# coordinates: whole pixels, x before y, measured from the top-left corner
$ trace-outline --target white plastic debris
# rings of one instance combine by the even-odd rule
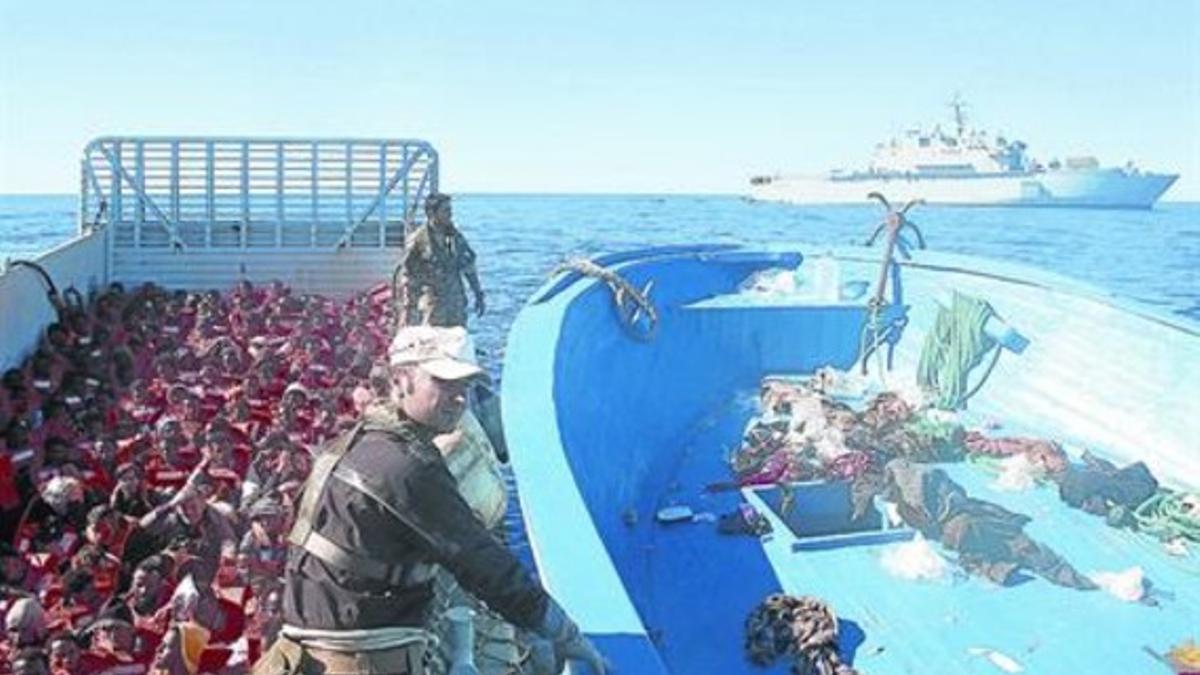
[[[983,647],[971,647],[967,649],[968,654],[985,658],[996,667],[1007,673],[1019,673],[1024,672],[1024,668],[1013,658],[995,649]]]
[[[1163,544],[1164,551],[1173,556],[1178,557],[1186,557],[1190,554],[1187,542],[1184,537],[1177,537],[1168,541]]]
[[[903,401],[915,410],[924,408],[928,402],[928,394],[920,388],[915,381],[901,381],[903,382],[893,383],[891,388],[899,397]]]
[[[883,566],[889,574],[903,579],[915,581],[941,581],[950,575],[949,563],[918,533],[912,540],[892,546],[884,550],[881,560]]]
[[[831,366],[826,366],[817,370],[814,376],[814,382],[826,396],[844,399],[860,399],[865,397],[870,385],[870,380],[853,370],[845,371],[839,370]]]
[[[1018,453],[1000,460],[1001,473],[992,484],[993,488],[1001,491],[1016,492],[1027,490],[1035,486],[1038,479],[1043,476],[1043,469],[1038,463],[1031,461],[1025,453]]]
[[[894,502],[884,501],[883,506],[884,514],[890,527],[899,527],[904,525],[904,520],[899,511],[898,505]]]
[[[1140,602],[1146,593],[1144,572],[1140,566],[1135,566],[1123,571],[1115,572],[1095,572],[1090,577],[1094,582],[1111,595],[1125,602]]]
[[[790,398],[791,414],[790,422],[793,429],[804,429],[806,434],[815,435],[821,432],[826,427],[826,419],[820,398],[814,394]]]
[[[660,509],[656,514],[656,518],[659,522],[665,523],[691,522],[695,514],[690,507],[683,505],[672,505]]]
[[[813,448],[817,456],[823,463],[827,464],[839,457],[850,452],[844,442],[844,437],[840,430],[832,428],[825,428],[822,433],[816,436],[812,441]]]
[[[794,295],[801,291],[804,285],[804,279],[794,270],[775,268],[759,271],[743,282],[739,289],[744,293],[750,293],[777,296],[785,296]]]
[[[922,413],[927,421],[943,424],[956,424],[960,422],[960,415],[955,411],[944,410],[933,408],[926,410]]]

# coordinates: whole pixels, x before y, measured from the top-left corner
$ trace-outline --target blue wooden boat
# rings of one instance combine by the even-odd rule
[[[965,463],[941,467],[972,495],[1033,517],[1026,530],[1085,573],[1141,566],[1156,592],[1157,606],[1123,602],[1109,594],[1058,587],[1036,577],[1004,587],[973,576],[939,584],[905,581],[886,574],[879,560],[895,539],[886,532],[824,532],[809,538],[767,507],[761,512],[775,525],[769,538],[721,536],[708,518],[686,518],[691,514],[722,514],[747,501],[764,506],[765,496],[749,488],[711,492],[705,486],[730,479],[729,454],[740,442],[764,376],[808,376],[821,367],[858,369],[872,292],[853,299],[776,299],[739,294],[739,285],[758,271],[814,265],[827,251],[787,245],[765,250],[700,245],[626,252],[595,259],[598,268],[559,272],[534,294],[511,327],[503,371],[503,414],[533,560],[541,579],[623,674],[765,672],[745,659],[743,630],[747,614],[770,592],[815,596],[829,602],[838,617],[840,653],[868,673],[1171,673],[1163,654],[1200,631],[1200,563],[1195,544],[1183,558],[1165,552],[1161,541],[1064,505],[1053,487],[1005,493],[992,488],[992,477]],[[1009,323],[1015,339],[961,415],[968,427],[999,419],[1003,432],[1056,440],[1073,456],[1085,448],[1118,464],[1143,460],[1164,486],[1193,493],[1200,485],[1200,325],[1141,307],[1059,275],[1019,265],[921,250],[890,265],[888,290],[876,320],[896,328],[867,364],[893,386],[913,381],[924,338],[934,324],[941,298],[956,291],[984,299]],[[881,267],[880,249],[848,248],[831,251],[850,296],[874,286]],[[846,498],[817,489],[796,501],[797,517],[817,516]],[[629,307],[629,293],[648,288],[657,330],[648,334],[648,308]],[[626,281],[625,310],[614,312],[613,282]],[[783,662],[766,672],[787,672]]]

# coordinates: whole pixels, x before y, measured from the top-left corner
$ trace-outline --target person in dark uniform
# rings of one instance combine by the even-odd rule
[[[606,662],[556,602],[533,580],[517,559],[489,533],[464,501],[432,438],[454,430],[466,408],[467,387],[484,372],[473,362],[465,328],[402,327],[390,348],[395,416],[384,423],[372,418],[326,446],[317,457],[300,501],[285,570],[281,636],[255,667],[254,675],[309,673],[423,673],[435,564],[444,567],[464,587],[507,620],[552,645],[556,671],[568,661],[581,661],[600,675],[606,674]]]
[[[460,231],[453,225],[450,195],[435,193],[426,198],[425,207],[427,222],[408,237],[399,266],[396,292],[400,305],[402,325],[465,326],[468,320],[466,292],[464,286],[464,278],[474,295],[476,316],[482,316],[485,310],[484,297],[475,266],[475,254]]]

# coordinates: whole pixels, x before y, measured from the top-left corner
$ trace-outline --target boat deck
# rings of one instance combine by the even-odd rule
[[[972,495],[1034,518],[1025,532],[1055,550],[1084,574],[1142,566],[1157,606],[1122,601],[1104,591],[1086,592],[1059,587],[1033,576],[1006,587],[958,572],[944,582],[909,581],[891,576],[880,562],[887,544],[860,544],[817,550],[792,551],[797,539],[770,509],[759,509],[772,522],[774,533],[765,538],[722,535],[705,519],[679,524],[646,523],[633,528],[644,552],[644,570],[627,570],[636,605],[671,672],[763,672],[747,663],[743,651],[743,621],[752,608],[770,592],[818,596],[829,603],[839,618],[841,651],[858,667],[869,673],[947,672],[998,673],[1017,664],[1027,672],[1169,672],[1149,651],[1161,654],[1192,634],[1200,623],[1200,566],[1193,551],[1189,559],[1172,558],[1154,538],[1105,525],[1104,519],[1066,506],[1053,484],[1015,493],[992,488],[993,476],[973,464],[940,465]],[[753,410],[753,392],[744,392],[698,427],[685,443],[677,473],[664,477],[660,506],[686,504],[698,513],[720,514],[733,510],[744,497],[756,501],[750,490],[706,493],[705,485],[732,478],[725,458],[738,441]],[[1002,433],[1053,435],[1052,430],[1005,428]],[[783,661],[770,672],[787,672]]]

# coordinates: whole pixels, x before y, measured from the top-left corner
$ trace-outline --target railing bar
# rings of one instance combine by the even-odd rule
[[[89,158],[85,155],[80,161],[81,166],[80,177],[80,192],[81,196],[78,214],[77,233],[81,235],[85,232],[85,224],[88,222],[90,189],[89,180]]]
[[[94,147],[104,155],[112,173],[113,184],[116,202],[120,202],[124,184],[128,184],[138,193],[139,189],[134,179],[122,166],[120,152],[119,141],[114,141],[117,147],[115,149],[106,147],[103,143],[97,143]],[[174,224],[170,217],[160,209],[157,203],[144,194],[140,196],[146,200],[162,223],[172,245],[183,247]],[[114,224],[111,215],[108,222]]]
[[[408,235],[411,207],[410,203],[411,197],[409,183],[411,175],[406,177],[403,182],[402,201],[402,208],[405,215],[404,220],[404,231],[406,240]],[[402,163],[405,164],[409,163],[409,155],[415,151],[408,147],[404,147],[402,155]]]
[[[319,143],[315,141],[311,143],[311,158],[310,171],[312,202],[312,210],[310,224],[310,237],[309,246],[315,248],[316,244],[316,238],[317,226],[319,215],[319,189],[318,176],[319,168],[318,164],[319,160]]]
[[[406,240],[409,233],[409,228],[415,224],[419,207],[420,197],[425,192],[431,173],[427,171],[422,174],[421,180],[415,191],[415,198],[406,213],[405,224],[405,236]]]
[[[110,193],[112,197],[110,206],[111,212],[116,214],[115,219],[110,215],[109,222],[115,224],[120,222],[122,218],[122,194],[121,175],[120,142],[118,141],[113,144],[115,151],[108,155],[107,159],[112,173]]]
[[[212,238],[215,221],[215,198],[214,194],[215,186],[214,159],[215,150],[214,145],[211,141],[205,144],[205,201],[206,223],[205,243],[206,247],[211,248],[213,244]]]
[[[369,143],[359,139],[321,139],[174,138],[130,137],[97,139],[84,152],[81,221],[97,219],[129,227],[114,239],[122,246],[159,249],[164,246],[163,233],[154,227],[161,224],[172,246],[187,248],[182,236],[209,249],[222,246],[248,247],[262,239],[280,246],[290,237],[303,231],[305,204],[310,214],[308,245],[313,250],[340,220],[344,226],[339,246],[361,242],[370,247],[365,221],[375,219],[376,247],[385,248],[391,244],[391,218],[412,226],[413,218],[401,219],[418,211],[421,196],[437,188],[437,152],[423,142],[408,143],[392,140]],[[131,213],[124,210],[124,190],[128,184],[137,201]],[[227,237],[222,227],[241,224],[237,238]],[[249,228],[272,219],[271,229],[255,234]],[[363,213],[359,206],[365,206],[373,189],[376,203]],[[108,204],[103,214],[96,212],[100,200]],[[300,167],[305,160],[310,164],[307,173]]]
[[[135,147],[135,180],[139,187],[142,194],[145,194],[145,175],[144,152],[144,142],[138,141]],[[134,216],[134,248],[141,248],[142,230],[145,214],[145,205],[143,199],[139,196]]]
[[[345,215],[346,227],[349,227],[353,220],[353,203],[352,176],[353,154],[353,148],[352,144],[348,142],[345,146],[344,180],[345,184]]]
[[[174,142],[171,146],[170,162],[171,188],[169,200],[169,208],[172,222],[179,223],[179,182],[178,178],[179,174],[179,142]]]
[[[247,234],[250,223],[249,207],[248,158],[248,141],[242,142],[241,167],[240,183],[241,195],[241,206],[242,226],[239,231],[239,237],[240,245],[244,248],[247,243]]]
[[[282,247],[282,235],[283,223],[285,219],[284,202],[284,144],[281,142],[276,144],[275,162],[276,178],[276,212],[275,235],[275,243],[276,247]]]
[[[388,210],[387,189],[387,181],[388,175],[387,168],[388,146],[386,143],[379,146],[379,165],[378,176],[380,193],[378,239],[378,244],[379,248],[384,248],[386,244],[386,231]]]

